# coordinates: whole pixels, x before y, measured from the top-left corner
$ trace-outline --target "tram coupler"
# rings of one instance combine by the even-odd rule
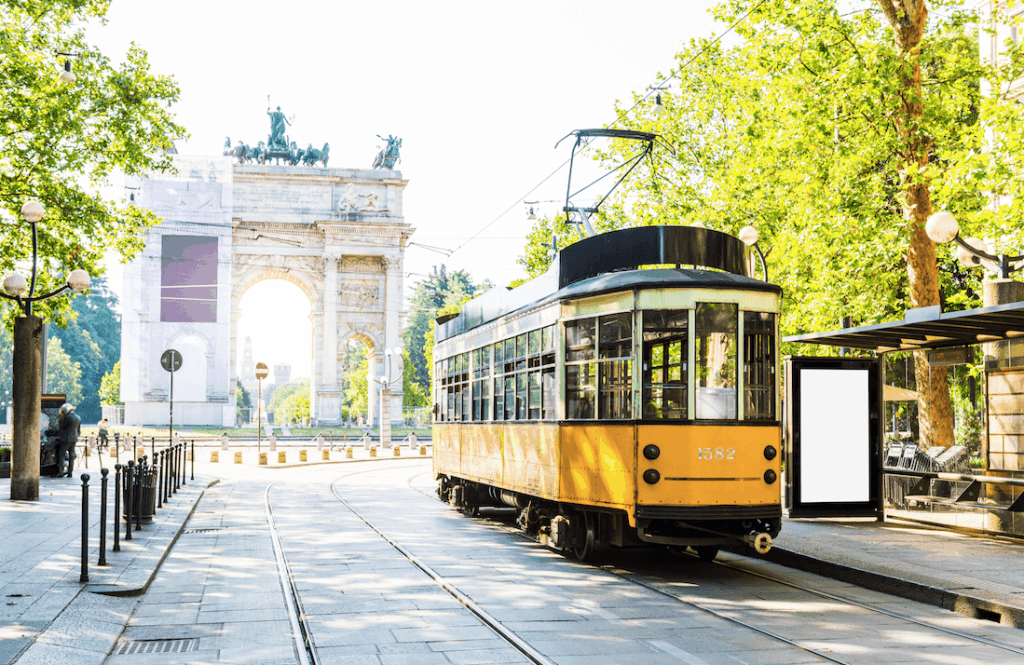
[[[773,541],[771,537],[768,533],[751,533],[743,536],[742,540],[754,548],[757,553],[761,554],[765,554],[769,552],[773,545]]]

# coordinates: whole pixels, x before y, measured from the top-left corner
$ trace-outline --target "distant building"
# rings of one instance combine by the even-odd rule
[[[413,230],[404,220],[402,194],[407,183],[398,170],[362,169],[232,163],[232,157],[172,156],[176,172],[154,173],[130,183],[135,204],[153,211],[163,222],[147,231],[144,250],[124,268],[121,371],[121,395],[125,403],[125,425],[161,425],[169,421],[170,376],[160,365],[161,354],[172,348],[180,352],[184,362],[174,378],[174,423],[182,425],[230,426],[236,421],[236,385],[253,386],[252,397],[258,400],[251,349],[248,340],[239,365],[237,329],[242,297],[261,280],[280,279],[298,286],[310,301],[313,341],[310,392],[311,417],[323,423],[338,423],[342,415],[343,351],[350,340],[358,340],[371,351],[371,368],[383,367],[384,350],[401,345],[404,250]],[[389,404],[392,423],[401,418],[402,392],[392,392]],[[371,403],[376,405],[380,394],[371,390]],[[276,385],[288,381],[275,375]]]

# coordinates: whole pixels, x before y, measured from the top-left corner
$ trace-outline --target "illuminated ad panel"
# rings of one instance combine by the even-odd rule
[[[161,322],[182,322],[209,323],[216,322],[217,298],[217,259],[218,241],[216,237],[196,236],[176,236],[164,235],[162,239],[161,264]]]
[[[870,449],[869,404],[869,374],[867,370],[802,369],[801,374],[801,466],[800,470],[801,498],[804,503],[843,502],[861,502],[869,500],[869,453]]]
[[[786,370],[788,443],[786,489],[791,517],[876,515],[879,506],[879,479],[881,471],[879,363],[877,359],[855,358],[795,358],[787,359]]]

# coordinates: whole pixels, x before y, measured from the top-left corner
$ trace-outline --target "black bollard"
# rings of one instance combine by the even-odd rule
[[[192,453],[191,458],[191,475],[190,480],[194,480],[194,465],[195,461],[194,438],[191,442],[191,447]]]
[[[114,436],[115,442],[115,454],[117,463],[119,464],[119,458],[120,436],[120,432],[115,432]]]
[[[126,529],[125,540],[132,540],[132,516],[134,501],[134,472],[135,462],[129,459],[125,477],[125,486],[126,490],[125,507]]]
[[[81,546],[81,567],[80,582],[84,583],[89,581],[88,568],[88,499],[88,482],[90,477],[88,473],[81,474],[82,484],[82,523]]]
[[[151,446],[152,460],[154,465],[156,464],[157,460],[155,448],[155,436],[154,436],[152,437],[151,438]]]
[[[100,533],[100,544],[98,565],[103,566],[107,565],[105,552],[106,544],[107,497],[108,481],[108,474],[109,472],[107,468],[101,468],[101,510]]]
[[[120,545],[119,538],[120,534],[121,504],[121,493],[122,489],[121,476],[122,465],[116,463],[115,468],[115,489],[114,510],[115,514],[114,525],[114,543],[112,551],[116,552],[120,552]]]
[[[181,444],[176,444],[174,450],[174,458],[175,462],[174,469],[174,491],[177,492],[180,487],[180,473],[181,463],[183,459],[183,455],[181,451]]]
[[[162,457],[162,450],[154,460],[154,470],[157,471],[157,508],[162,508],[163,490],[163,477],[162,473],[163,467],[162,460],[158,459]]]
[[[134,530],[137,531],[141,530],[141,516],[143,499],[142,495],[142,491],[144,479],[148,474],[147,456],[142,456],[139,460],[136,471],[133,512],[135,517],[135,525]]]
[[[166,452],[165,488],[166,495],[165,502],[169,502],[172,497],[173,487],[172,475],[173,465],[173,457],[171,449],[169,447]]]

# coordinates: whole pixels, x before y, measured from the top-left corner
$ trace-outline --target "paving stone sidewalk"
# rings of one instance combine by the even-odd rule
[[[786,519],[772,551],[763,558],[777,563],[953,610],[972,616],[987,618],[1024,628],[1024,541],[959,533],[940,528],[895,520],[884,522],[861,519],[832,519],[804,520]],[[750,555],[744,548],[729,548]]]
[[[204,475],[187,481],[157,513],[152,524],[133,534],[132,541],[124,541],[124,529],[121,525],[121,552],[113,552],[114,505],[113,476],[109,475],[106,566],[98,567],[101,502],[99,469],[77,469],[72,478],[40,478],[40,500],[32,502],[10,500],[10,479],[0,480],[0,599],[0,663],[23,662],[21,657],[47,627],[48,640],[60,642],[62,634],[79,646],[90,643],[83,636],[59,630],[62,613],[81,595],[83,610],[101,614],[110,608],[126,604],[121,600],[81,592],[98,591],[130,595],[144,591],[212,478]],[[83,472],[90,473],[88,583],[81,583],[81,517]],[[100,630],[104,621],[114,630],[115,617],[112,621],[97,619],[91,631]],[[123,623],[115,628],[119,634]]]

